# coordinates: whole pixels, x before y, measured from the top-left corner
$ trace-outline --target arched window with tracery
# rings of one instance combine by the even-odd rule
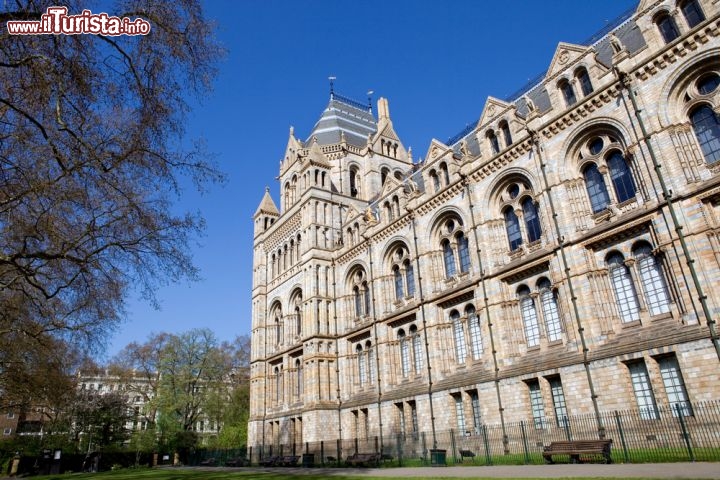
[[[395,299],[398,301],[415,296],[415,278],[409,251],[406,245],[402,243],[398,243],[390,248],[388,258],[389,269],[391,270],[395,295]]]
[[[358,319],[370,315],[371,309],[370,286],[364,269],[358,267],[353,270],[349,277],[350,289],[352,293],[352,302],[356,319]]]
[[[618,203],[624,202],[635,197],[636,190],[630,169],[623,155],[619,151],[615,150],[609,154],[606,160],[610,173],[611,178]]]
[[[293,292],[291,299],[292,310],[294,315],[295,324],[294,333],[299,336],[302,335],[302,327],[303,329],[302,320],[303,322],[302,313],[302,293],[299,289]]]
[[[471,267],[471,261],[469,241],[460,218],[454,215],[443,220],[438,228],[438,233],[440,237],[440,244],[445,272],[446,278],[451,278],[457,275],[459,270],[460,274],[470,273]]]
[[[505,226],[509,249],[513,253],[524,243],[532,244],[539,241],[542,236],[542,226],[539,213],[538,206],[534,199],[534,194],[528,181],[518,177],[507,183],[500,195],[500,206]]]
[[[622,152],[623,146],[614,133],[601,132],[592,136],[582,144],[577,154],[584,163],[581,169],[593,214],[602,212],[614,204],[622,204],[634,200],[637,196],[637,189],[630,162]],[[608,181],[612,185],[612,189],[607,188]]]
[[[720,117],[708,104],[702,104],[692,110],[690,116],[692,127],[703,155],[707,163],[714,164],[720,161]]]
[[[606,263],[608,266],[611,285],[613,289],[621,321],[626,323],[640,320],[639,311],[639,306],[636,291],[630,271],[622,254],[618,252],[611,252],[606,258]]]

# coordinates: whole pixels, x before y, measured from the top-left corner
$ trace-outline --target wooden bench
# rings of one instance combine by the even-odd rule
[[[204,460],[199,463],[202,466],[215,466],[217,463],[215,458],[209,458]]]
[[[553,455],[569,455],[571,463],[580,463],[580,455],[589,455],[591,454],[602,455],[606,463],[610,464],[612,462],[611,457],[611,448],[612,440],[577,440],[575,441],[562,441],[552,442],[550,445],[543,448],[543,454],[544,460],[548,463],[554,463],[552,459]]]
[[[357,453],[350,456],[346,458],[346,464],[349,466],[378,466],[382,455],[375,453]]]
[[[461,449],[460,448],[459,453],[460,456],[463,462],[465,458],[473,458],[477,455],[476,454],[470,450]]]
[[[249,466],[249,462],[246,458],[240,457],[236,457],[238,458],[232,458],[225,461],[225,466],[232,467],[238,467]]]
[[[283,458],[279,456],[269,456],[271,457],[266,457],[261,460],[260,460],[259,464],[260,466],[269,467],[276,466],[278,462]]]
[[[287,467],[297,466],[298,461],[300,458],[300,456],[282,456],[276,463],[276,465],[280,466]]]

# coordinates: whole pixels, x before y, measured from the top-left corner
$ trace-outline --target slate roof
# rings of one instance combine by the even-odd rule
[[[377,123],[369,107],[361,108],[362,104],[343,97],[339,95],[332,95],[328,105],[317,122],[305,143],[309,144],[315,136],[320,145],[336,144],[341,142],[341,136],[343,132],[347,143],[360,147],[367,145],[368,136],[375,133],[377,129]]]
[[[279,211],[276,206],[269,192],[269,187],[266,187],[264,195],[254,215],[254,218],[260,214],[268,214],[272,215],[279,216]]]

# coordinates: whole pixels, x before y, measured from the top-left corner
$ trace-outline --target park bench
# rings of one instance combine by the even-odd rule
[[[276,464],[278,466],[288,467],[297,466],[298,461],[300,458],[300,456],[284,456],[280,458]]]
[[[236,467],[249,466],[249,462],[246,458],[240,457],[236,457],[238,458],[232,458],[225,461],[225,466],[232,467]]]
[[[381,458],[381,455],[377,453],[356,453],[346,458],[346,464],[349,466],[379,466],[379,462]]]
[[[476,455],[473,451],[464,449],[460,449],[459,454],[463,462],[465,458],[474,458]]]
[[[278,456],[269,456],[271,457],[266,457],[261,460],[260,460],[259,464],[260,466],[269,467],[275,466],[279,463],[278,462],[282,460],[282,457]]]
[[[611,463],[611,448],[612,440],[576,440],[574,441],[561,441],[551,442],[551,445],[543,447],[543,457],[547,463],[554,463],[552,459],[553,455],[569,455],[571,463],[580,463],[580,455],[589,455],[591,454],[602,455],[606,463]]]
[[[199,464],[202,466],[215,466],[217,463],[215,458],[207,458],[209,459],[202,460]]]

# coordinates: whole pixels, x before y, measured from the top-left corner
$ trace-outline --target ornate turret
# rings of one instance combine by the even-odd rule
[[[254,235],[256,236],[267,230],[275,221],[279,216],[279,212],[269,192],[269,187],[266,187],[264,195],[253,217],[255,226],[254,231]]]

